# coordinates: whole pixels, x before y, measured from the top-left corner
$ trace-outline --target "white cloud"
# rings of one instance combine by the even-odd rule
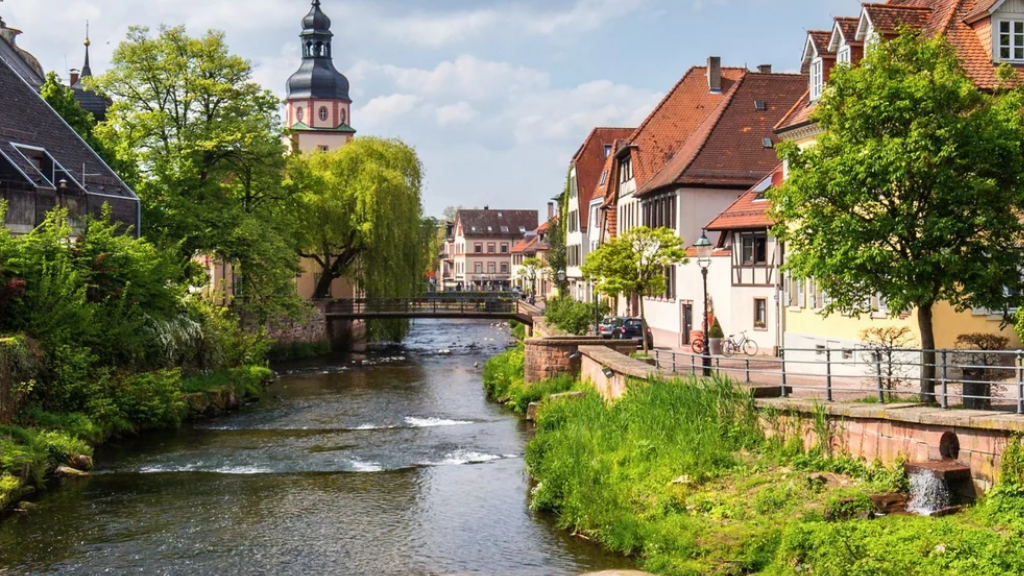
[[[376,27],[384,34],[402,42],[432,47],[437,47],[474,40],[496,32],[523,31],[532,35],[549,36],[568,31],[576,34],[596,29],[609,21],[636,11],[652,0],[577,0],[567,8],[542,10],[530,9],[520,4],[508,3],[487,8],[443,14],[430,14],[423,12],[415,12],[397,19],[393,15],[376,19]]]
[[[420,97],[409,94],[392,94],[387,96],[380,96],[372,99],[367,104],[357,111],[359,121],[372,126],[383,124],[409,113],[415,108],[420,101]]]
[[[465,124],[471,122],[480,116],[480,112],[467,102],[461,101],[456,104],[438,107],[436,113],[437,124],[443,127],[458,124]]]
[[[433,70],[406,68],[388,65],[379,68],[400,90],[417,92],[430,97],[456,96],[471,101],[519,94],[523,92],[547,86],[550,80],[547,73],[526,67],[513,65],[508,63],[488,61],[470,55],[462,55],[451,61],[440,62]]]

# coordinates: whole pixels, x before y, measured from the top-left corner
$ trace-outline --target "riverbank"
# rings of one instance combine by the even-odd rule
[[[727,380],[695,380],[634,383],[620,401],[607,405],[593,390],[573,398],[544,402],[539,410],[536,434],[527,447],[527,468],[535,483],[530,506],[557,514],[560,526],[634,559],[644,570],[669,575],[712,574],[1016,574],[1023,563],[1024,460],[1019,449],[1005,453],[998,487],[962,514],[939,518],[904,515],[893,510],[906,501],[909,485],[901,465],[889,469],[855,460],[834,451],[825,419],[816,420],[817,447],[807,452],[796,431],[786,430],[777,414],[757,410],[751,398]],[[492,360],[488,385],[517,378],[515,353]]]
[[[144,382],[148,393],[138,398],[134,408],[149,417],[121,423],[121,430],[102,424],[82,413],[56,414],[29,406],[14,424],[0,426],[0,516],[21,505],[24,499],[49,487],[60,478],[84,476],[92,469],[94,448],[117,436],[180,426],[185,421],[216,417],[236,410],[246,403],[258,399],[264,387],[273,380],[273,371],[260,365],[244,367],[184,375],[178,370],[165,371],[136,375],[136,382]]]

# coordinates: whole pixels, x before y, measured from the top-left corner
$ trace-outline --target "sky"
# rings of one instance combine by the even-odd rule
[[[724,67],[772,64],[776,71],[797,71],[807,30],[829,28],[833,17],[860,13],[857,0],[322,0],[322,8],[333,21],[335,66],[351,80],[352,122],[359,134],[399,138],[416,147],[425,168],[424,206],[428,215],[440,216],[446,206],[544,210],[549,199],[562,191],[570,159],[594,126],[636,127],[690,67],[704,64],[709,56],[721,56]],[[81,68],[86,20],[90,21],[93,72],[101,73],[130,26],[185,25],[192,36],[213,29],[224,31],[231,51],[252,62],[255,80],[283,98],[286,80],[299,67],[301,18],[309,11],[310,0],[0,0],[0,12],[8,26],[24,31],[17,42],[40,59],[45,69],[66,76],[69,68]]]

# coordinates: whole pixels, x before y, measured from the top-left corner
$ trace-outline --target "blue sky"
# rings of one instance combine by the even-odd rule
[[[777,71],[796,71],[807,29],[828,28],[833,16],[858,14],[859,2],[845,0],[322,0],[324,9],[334,22],[336,66],[352,80],[353,123],[362,135],[399,137],[416,147],[424,163],[426,179],[424,202],[427,212],[437,216],[448,205],[543,209],[547,199],[561,191],[569,159],[593,126],[636,126],[690,66],[703,64],[709,55],[721,56],[725,66],[772,64]],[[0,11],[9,26],[25,31],[18,43],[36,55],[47,69],[62,73],[81,64],[85,20],[91,20],[94,71],[101,72],[129,25],[185,24],[193,35],[212,28],[225,31],[232,51],[252,61],[256,80],[282,96],[286,79],[299,65],[299,22],[310,7],[306,0],[5,0]]]

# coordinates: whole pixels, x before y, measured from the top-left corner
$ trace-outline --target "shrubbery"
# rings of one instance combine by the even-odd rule
[[[530,403],[540,401],[551,395],[572,390],[577,384],[571,376],[565,376],[526,385],[524,381],[524,347],[520,345],[488,360],[484,366],[483,377],[485,390],[492,399],[505,404],[518,414],[525,414]]]
[[[545,317],[561,329],[576,335],[584,335],[594,328],[595,314],[593,303],[580,302],[568,296],[563,296],[546,301]],[[608,308],[607,303],[599,303],[598,315],[602,318],[607,314]]]

